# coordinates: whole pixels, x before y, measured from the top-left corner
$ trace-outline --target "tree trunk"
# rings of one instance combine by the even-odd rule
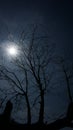
[[[39,115],[39,119],[38,123],[41,124],[45,123],[44,122],[44,90],[41,90],[40,95],[41,100],[40,103],[40,108]]]
[[[26,94],[26,98],[27,108],[27,124],[31,124],[31,115],[30,104],[29,103],[28,96]]]

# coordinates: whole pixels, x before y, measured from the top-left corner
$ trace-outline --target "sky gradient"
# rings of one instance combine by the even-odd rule
[[[7,0],[5,1],[0,1],[0,25],[1,27],[6,25],[7,27],[8,25],[8,29],[11,33],[15,33],[17,29],[17,27],[23,25],[23,26],[27,26],[28,24],[37,23],[44,24],[46,26],[50,36],[53,41],[57,43],[58,49],[60,49],[65,56],[69,58],[72,57],[73,59],[72,55],[73,43],[72,45],[73,40],[72,36],[73,32],[73,20],[72,16],[73,14],[72,1],[66,0],[68,1],[56,0],[57,1],[51,0],[32,0],[28,0],[22,1],[24,0],[12,1]]]

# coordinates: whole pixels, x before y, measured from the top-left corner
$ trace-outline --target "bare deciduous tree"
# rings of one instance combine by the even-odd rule
[[[53,57],[55,45],[54,43],[49,43],[48,37],[46,36],[41,36],[36,34],[37,27],[36,25],[33,29],[31,34],[29,38],[27,38],[27,44],[25,44],[26,38],[26,36],[23,30],[22,32],[19,41],[18,46],[19,44],[19,55],[15,58],[12,59],[12,65],[15,66],[15,69],[10,69],[10,67],[8,67],[1,65],[0,68],[1,77],[6,80],[12,85],[12,89],[14,90],[14,96],[19,95],[20,95],[24,96],[26,101],[27,107],[27,114],[28,124],[32,123],[31,122],[31,111],[29,95],[30,93],[30,87],[29,87],[32,81],[31,80],[31,76],[33,79],[33,84],[36,90],[37,87],[38,92],[37,90],[38,95],[40,95],[36,98],[37,100],[39,96],[39,103],[40,103],[39,112],[39,116],[38,123],[43,124],[44,122],[44,98],[46,91],[47,93],[47,88],[51,89],[49,87],[50,82],[52,77],[51,70],[49,67],[49,63],[50,64]],[[36,102],[35,98],[34,96],[34,102]]]

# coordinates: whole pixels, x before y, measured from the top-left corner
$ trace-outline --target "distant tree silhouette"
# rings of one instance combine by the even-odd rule
[[[60,56],[56,57],[55,62],[58,65],[58,67],[60,67],[60,72],[62,72],[63,77],[64,81],[66,81],[66,86],[67,86],[67,93],[68,93],[68,97],[70,102],[73,102],[73,100],[72,100],[72,92],[71,92],[71,81],[73,77],[73,65],[72,65],[73,63],[70,62],[70,63],[68,63],[68,60],[65,60],[63,57],[60,57]],[[69,65],[70,64],[70,65]]]

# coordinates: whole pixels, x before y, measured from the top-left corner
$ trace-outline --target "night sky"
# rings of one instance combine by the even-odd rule
[[[6,41],[7,41],[9,34],[8,32],[10,32],[11,36],[12,34],[14,38],[17,39],[17,31],[20,30],[21,27],[27,27],[29,23],[30,24],[35,24],[33,23],[44,25],[46,28],[48,33],[51,40],[51,41],[55,42],[57,46],[56,45],[57,54],[62,55],[67,59],[71,61],[73,61],[73,54],[72,56],[73,50],[73,36],[72,38],[73,32],[73,5],[72,0],[4,0],[0,0],[0,44],[1,44]],[[53,106],[58,106],[59,113],[60,112],[62,108],[63,112],[66,105],[67,106],[67,100],[66,98],[63,102],[62,92],[60,100],[58,100],[58,96],[57,95],[55,96],[54,94],[54,98],[55,98],[53,101],[53,97],[52,95],[52,99],[49,98],[49,103],[51,107],[51,103],[57,100],[56,105],[54,103]],[[50,112],[53,111],[50,107],[49,110]],[[47,99],[45,99],[46,101],[47,103]],[[66,97],[66,92],[65,95]],[[60,105],[59,103],[60,101]],[[57,109],[56,107],[55,109]],[[66,101],[66,104],[65,103]]]
[[[18,1],[11,1],[5,0],[7,1],[0,1],[0,24],[1,28],[3,24],[7,25],[9,30],[11,33],[15,33],[16,30],[18,26],[24,25],[25,27],[28,24],[36,23],[40,23],[45,24],[48,29],[49,34],[52,40],[58,44],[58,47],[63,47],[59,49],[61,50],[62,48],[63,53],[67,56],[72,57],[72,47],[73,49],[72,40],[73,26],[73,22],[72,13],[73,15],[72,1],[67,1],[55,0],[57,1],[52,0],[48,1],[49,0],[43,1],[45,0],[30,0],[32,1],[27,0],[23,1],[24,0]],[[5,30],[0,29],[3,31],[4,31]],[[5,32],[1,32],[3,33]]]

